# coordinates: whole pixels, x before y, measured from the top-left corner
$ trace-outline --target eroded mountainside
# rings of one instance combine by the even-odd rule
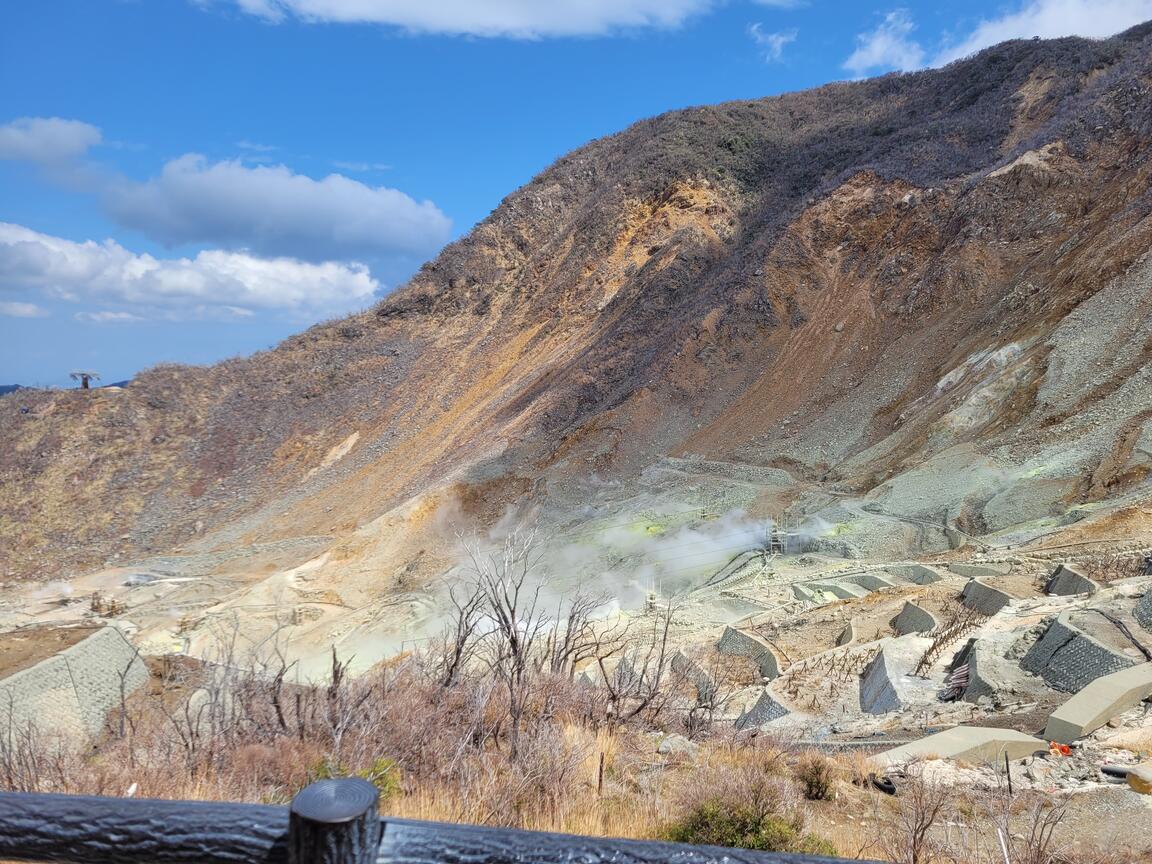
[[[12,582],[67,577],[107,565],[149,559],[200,573],[282,574],[301,565],[365,574],[355,588],[336,588],[339,606],[360,608],[397,579],[412,587],[443,572],[447,562],[420,534],[446,502],[481,521],[495,521],[510,501],[530,498],[576,521],[589,483],[659,487],[671,499],[691,501],[704,474],[750,491],[738,504],[762,515],[832,513],[828,521],[847,524],[883,512],[886,522],[857,541],[924,552],[946,548],[949,531],[985,537],[1092,522],[1143,526],[1140,500],[1152,462],[1152,162],[1152,25],[1109,39],[1008,42],[945,69],[828,86],[799,94],[672,112],[581,147],[507,198],[493,214],[372,311],[312,328],[268,352],[207,368],[157,367],[118,391],[23,391],[0,399],[0,573]]]

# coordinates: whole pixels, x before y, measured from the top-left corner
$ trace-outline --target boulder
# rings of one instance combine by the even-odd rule
[[[1152,795],[1152,763],[1144,763],[1129,769],[1127,776],[1127,781],[1130,788],[1138,793],[1146,795]]]

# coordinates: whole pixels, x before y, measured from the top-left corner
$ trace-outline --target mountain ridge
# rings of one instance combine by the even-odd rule
[[[521,499],[576,513],[585,478],[636,481],[673,458],[785,469],[798,481],[792,489],[764,489],[746,505],[764,514],[815,513],[838,495],[871,496],[910,519],[932,520],[981,536],[1128,495],[1145,479],[1147,345],[1139,340],[1150,310],[1140,302],[1150,230],[1148,88],[1152,24],[1107,39],[1008,42],[939,70],[831,85],[797,94],[670,112],[576,149],[517,191],[374,310],[311,328],[267,352],[205,368],[167,366],[147,371],[120,393],[26,393],[27,416],[0,401],[0,555],[12,580],[65,577],[120,561],[194,552],[219,558],[260,547],[273,568],[295,567],[324,551],[385,568],[406,568],[423,539],[383,552],[370,526],[391,520],[421,539],[424,515],[451,500],[470,517],[489,524]],[[1109,324],[1101,338],[1132,334],[1110,357],[1085,349],[1104,372],[1084,371],[1061,345],[1061,322],[1093,300]],[[413,571],[416,582],[439,575],[451,560],[429,553]],[[924,491],[919,471],[960,477],[938,496]],[[1056,453],[1065,443],[1076,459],[1029,461],[1028,447]],[[1085,405],[1117,417],[1091,429]],[[939,551],[938,538],[907,551]],[[1053,357],[1068,381],[1049,373]]]

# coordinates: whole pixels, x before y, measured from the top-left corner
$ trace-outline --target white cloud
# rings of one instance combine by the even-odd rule
[[[23,318],[47,317],[49,313],[47,310],[35,304],[26,302],[5,301],[0,303],[0,315]]]
[[[65,161],[83,156],[90,148],[100,143],[102,138],[100,129],[84,122],[60,118],[23,117],[0,126],[0,159],[50,163]]]
[[[361,173],[378,172],[391,170],[393,166],[387,163],[377,162],[362,162],[336,160],[332,164],[336,167],[346,171],[357,173]]]
[[[136,323],[148,320],[143,317],[129,312],[101,310],[94,312],[80,312],[74,316],[76,320],[94,323]]]
[[[373,257],[392,254],[423,256],[436,250],[450,237],[451,221],[430,201],[418,202],[401,191],[381,186],[373,187],[336,173],[319,180],[293,172],[285,166],[248,166],[239,161],[209,162],[201,155],[189,154],[168,162],[158,176],[142,183],[122,178],[110,184],[103,195],[106,209],[117,222],[166,244],[201,243],[246,249],[267,256],[287,255],[312,260]]]
[[[236,142],[246,153],[242,159],[211,162],[199,154],[186,154],[165,164],[159,175],[142,182],[108,171],[81,158],[91,146],[101,141],[101,129],[82,122],[57,118],[21,118],[0,127],[0,159],[31,161],[50,167],[53,180],[70,188],[99,195],[108,214],[118,222],[169,246],[191,243],[249,250],[263,256],[287,256],[316,261],[336,259],[372,259],[394,255],[424,258],[439,249],[451,236],[451,220],[431,201],[418,201],[398,189],[369,185],[337,173],[318,179],[296,173],[282,164],[246,164],[268,162],[273,147],[249,141]],[[362,170],[383,170],[383,163],[363,163]]]
[[[905,9],[897,9],[885,15],[884,19],[875,29],[858,35],[856,49],[843,64],[844,68],[858,76],[876,72],[885,72],[893,70],[908,71],[920,68],[924,65],[926,53],[919,43],[911,38],[915,25],[911,17]]]
[[[259,258],[246,253],[209,250],[190,258],[157,259],[150,255],[131,253],[113,240],[76,242],[38,232],[19,225],[0,222],[0,283],[9,289],[35,290],[63,300],[117,302],[135,306],[133,314],[166,317],[181,315],[235,317],[251,314],[251,309],[280,310],[308,314],[345,312],[369,304],[379,285],[362,264],[309,263],[290,258]],[[125,320],[92,317],[88,320]]]
[[[243,11],[275,22],[290,16],[310,22],[368,23],[394,26],[413,32],[490,37],[528,38],[599,35],[630,28],[675,28],[694,14],[708,11],[718,0],[436,0],[432,2],[425,0],[216,0],[233,3]],[[789,0],[770,1],[763,5],[792,6]],[[198,5],[207,6],[212,0],[194,0]]]
[[[784,47],[796,40],[799,31],[794,28],[786,31],[776,32],[765,32],[760,23],[754,23],[749,28],[749,34],[752,38],[762,49],[764,57],[768,62],[776,62],[781,60]]]
[[[933,65],[943,65],[1005,40],[1030,37],[1053,38],[1073,35],[1091,38],[1107,37],[1152,18],[1152,0],[1033,0],[1017,10],[996,18],[981,20],[972,33],[958,43],[942,50],[933,60]]]

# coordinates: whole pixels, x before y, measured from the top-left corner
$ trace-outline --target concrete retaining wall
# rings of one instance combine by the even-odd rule
[[[863,573],[845,580],[846,581],[860,586],[869,591],[876,591],[886,588],[890,588],[897,587],[895,583],[875,573]]]
[[[910,601],[906,601],[899,614],[892,620],[891,625],[898,635],[905,635],[911,633],[926,633],[936,628],[938,623],[935,617],[928,611]]]
[[[1100,586],[1095,582],[1067,565],[1061,564],[1053,572],[1045,586],[1045,593],[1052,595],[1058,595],[1065,596],[1081,594],[1094,594],[1098,591]]]
[[[920,564],[912,564],[908,565],[898,565],[888,566],[883,569],[893,574],[916,584],[925,585],[941,581],[944,577],[939,571],[932,567]]]
[[[798,600],[810,602],[814,602],[818,599],[815,593],[807,586],[798,583],[792,585],[793,596]]]
[[[836,643],[836,647],[841,647],[849,644],[856,639],[854,621],[850,619],[848,623],[838,636]]]
[[[964,605],[985,615],[991,616],[996,614],[1015,598],[1008,594],[985,584],[976,578],[972,578],[965,586],[961,594],[961,599]]]
[[[1145,593],[1142,598],[1138,601],[1133,614],[1136,619],[1145,630],[1152,631],[1152,586]]]
[[[672,657],[670,663],[672,671],[693,685],[696,689],[698,698],[702,701],[709,701],[716,695],[717,685],[713,678],[694,660],[679,649]]]
[[[1012,564],[974,563],[963,563],[956,562],[948,564],[948,570],[958,575],[972,578],[993,577],[1007,575],[1011,570]]]
[[[924,651],[931,644],[929,639],[915,636],[906,636],[888,640],[861,674],[859,698],[861,709],[869,714],[882,714],[900,710],[912,705],[927,702],[935,702],[935,686],[927,679],[915,678],[910,674]]]
[[[29,668],[20,671],[0,681],[0,734],[33,726],[38,732],[76,738],[93,738],[103,730],[109,711],[120,706],[122,674],[126,693],[132,693],[148,680],[149,674],[146,665],[121,631],[114,625],[97,631],[87,638]]]
[[[868,589],[850,582],[820,582],[808,584],[811,589],[831,594],[838,599],[853,599],[863,597],[870,593]]]
[[[788,715],[789,711],[771,697],[765,689],[753,706],[736,720],[736,728],[741,729],[760,726]]]
[[[1135,706],[1152,694],[1152,663],[1143,663],[1094,680],[1073,696],[1050,716],[1045,731],[1045,739],[1069,743],[1101,727],[1114,717]]]
[[[1096,679],[1135,665],[1135,660],[1116,652],[1071,624],[1070,613],[1066,612],[1054,619],[1046,632],[1029,650],[1020,662],[1021,668],[1040,676],[1052,688],[1065,692],[1077,692]]]
[[[779,664],[775,655],[765,642],[754,635],[726,626],[716,647],[721,654],[732,656],[742,656],[754,661],[762,678],[774,679],[780,675]]]

